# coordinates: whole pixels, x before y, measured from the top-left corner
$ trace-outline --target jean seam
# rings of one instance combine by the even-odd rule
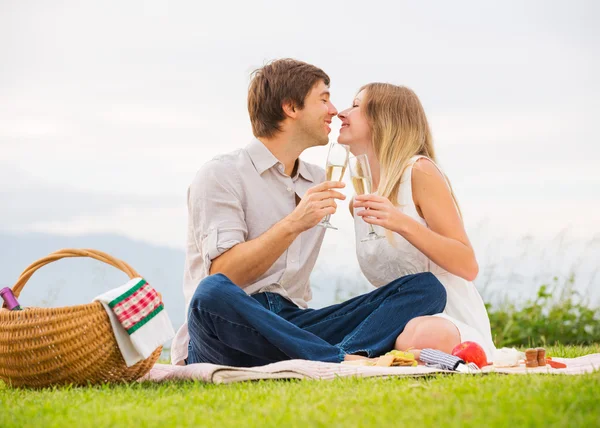
[[[279,295],[277,295],[277,297],[273,299],[274,304],[273,305],[273,312],[278,315],[282,310],[282,300],[281,302],[282,297]]]
[[[270,294],[266,292],[264,293],[267,300],[268,306],[269,306],[268,310],[272,312],[273,310],[273,305]]]
[[[342,349],[346,349],[346,344],[352,340],[356,335],[360,333],[369,319],[380,309],[386,304],[386,299],[384,299],[384,300],[379,307],[372,312],[369,316],[367,316],[359,326],[356,331],[354,331],[351,335],[351,336],[344,340],[339,344]],[[368,354],[370,355],[370,353],[367,349]]]
[[[277,315],[281,312],[281,302],[280,302],[274,297],[276,296],[278,297],[279,295],[275,293],[267,292],[263,292],[266,296],[269,307],[269,311]]]

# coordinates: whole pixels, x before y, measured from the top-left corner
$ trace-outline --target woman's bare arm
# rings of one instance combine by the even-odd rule
[[[431,161],[422,158],[415,163],[412,174],[412,183],[413,199],[417,208],[427,223],[427,228],[416,222],[407,222],[400,234],[422,252],[436,264],[448,271],[470,281],[475,279],[478,273],[478,264],[472,246],[464,229],[464,225],[449,188],[443,175]]]

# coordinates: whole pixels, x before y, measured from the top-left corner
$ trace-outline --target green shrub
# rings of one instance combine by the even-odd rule
[[[555,277],[555,286],[543,285],[539,288],[536,298],[529,300],[523,305],[518,306],[513,303],[505,303],[495,308],[490,303],[486,305],[489,314],[494,341],[497,347],[508,346],[523,346],[552,345],[558,343],[565,345],[587,345],[600,342],[600,308],[591,308],[586,300],[580,293],[573,289],[573,277],[559,292]]]

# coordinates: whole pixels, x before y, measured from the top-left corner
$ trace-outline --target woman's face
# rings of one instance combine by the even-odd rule
[[[338,143],[348,145],[352,154],[356,156],[367,152],[372,143],[371,136],[371,131],[367,121],[361,110],[361,105],[365,94],[365,90],[361,90],[355,98],[351,107],[339,113],[338,116],[342,123],[338,139]]]

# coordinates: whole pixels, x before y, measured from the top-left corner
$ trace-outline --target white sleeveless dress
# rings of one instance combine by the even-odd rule
[[[368,224],[356,214],[360,208],[354,212],[357,255],[361,270],[368,280],[376,287],[381,287],[402,276],[424,272],[432,272],[444,286],[447,292],[447,304],[444,312],[433,316],[445,318],[452,322],[460,332],[461,342],[468,341],[477,342],[485,351],[489,362],[492,360],[495,347],[492,339],[489,318],[483,301],[473,283],[448,272],[437,265],[399,234],[393,232],[394,246],[386,239],[364,242],[360,241],[369,233]],[[423,156],[413,156],[402,177],[398,195],[399,208],[402,212],[427,227],[427,223],[417,212],[412,195],[412,168],[415,162]],[[374,225],[378,234],[385,235],[385,229]]]

